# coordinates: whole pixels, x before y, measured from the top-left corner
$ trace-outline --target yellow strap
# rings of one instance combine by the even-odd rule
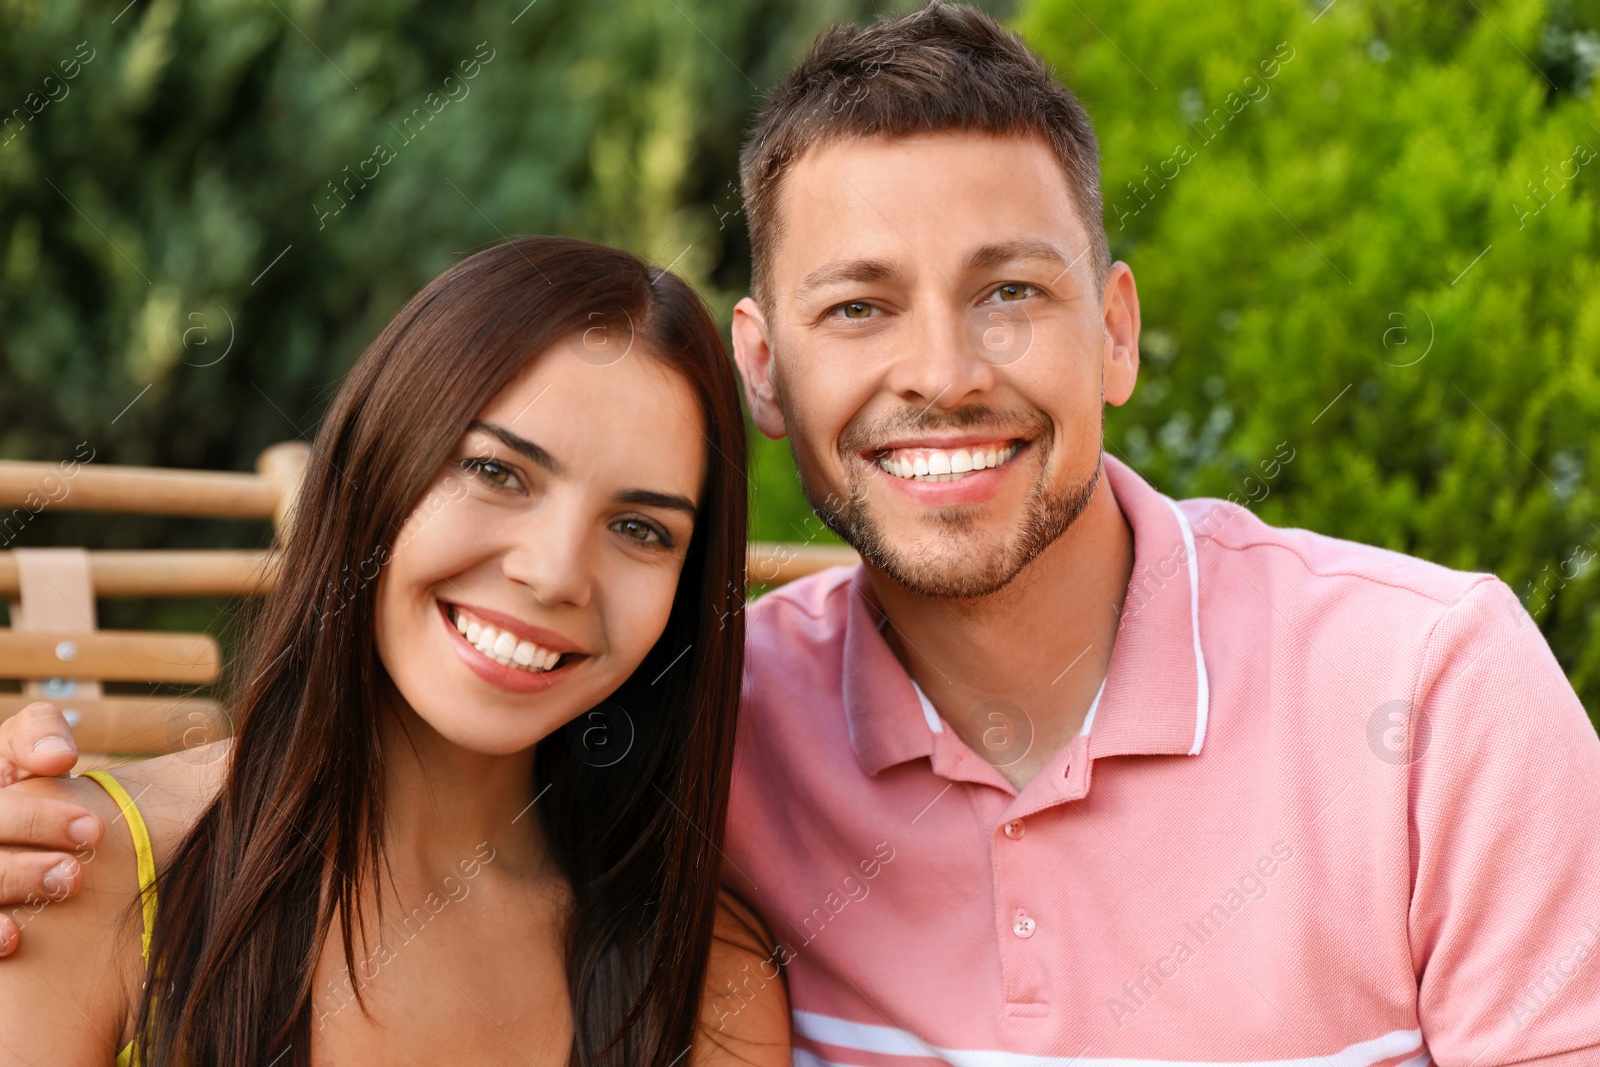
[[[118,805],[130,828],[136,853],[138,878],[141,896],[143,928],[142,937],[142,958],[148,963],[157,907],[156,886],[156,868],[153,849],[147,827],[133,799],[119,782],[104,770],[89,770],[79,776],[92,779],[102,786]]]

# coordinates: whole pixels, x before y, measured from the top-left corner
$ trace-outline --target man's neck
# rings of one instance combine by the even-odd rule
[[[949,726],[978,754],[985,757],[1020,791],[1079,731],[1105,677],[1133,564],[1133,534],[1104,476],[1089,503],[1072,527],[997,593],[972,601],[919,596],[868,565],[868,578],[889,622],[882,628],[886,641]]]

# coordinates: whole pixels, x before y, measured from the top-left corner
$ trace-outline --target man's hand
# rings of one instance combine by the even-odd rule
[[[100,819],[82,807],[0,789],[0,846],[29,846],[29,851],[0,851],[0,905],[16,905],[39,899],[62,899],[79,889],[83,874],[73,851],[100,843],[105,829]],[[78,750],[70,728],[57,707],[38,701],[0,724],[0,787],[8,786],[27,778],[67,774],[78,760]],[[0,911],[0,958],[14,952],[20,941],[21,930],[9,911]]]

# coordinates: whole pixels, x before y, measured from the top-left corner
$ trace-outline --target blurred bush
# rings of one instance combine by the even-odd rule
[[[1448,566],[1497,573],[1521,595],[1592,714],[1600,713],[1600,507],[1594,480],[1600,457],[1600,233],[1595,222],[1600,162],[1600,102],[1592,91],[1600,50],[1600,5],[1526,0],[1393,0],[1377,3],[1268,0],[1208,6],[1170,0],[1038,0],[1026,6],[1019,27],[1083,99],[1102,138],[1107,227],[1115,255],[1134,266],[1143,307],[1142,380],[1131,404],[1108,415],[1107,446],[1172,495],[1235,496],[1267,519],[1418,555]],[[1293,460],[1264,476],[1281,442]]]
[[[310,434],[340,375],[411,293],[462,255],[512,234],[560,232],[619,245],[688,276],[725,322],[748,277],[748,248],[735,178],[741,132],[757,101],[830,21],[869,15],[867,0],[618,0],[600,5],[558,0],[477,6],[400,0],[338,4],[301,0],[114,1],[0,0],[0,457],[67,458],[84,441],[101,462],[247,470],[266,444]],[[261,525],[130,519],[116,522],[45,512],[16,543],[109,546],[260,544]],[[768,442],[762,454],[778,513],[807,515],[781,444]],[[216,605],[196,604],[179,621],[166,605],[139,607],[136,619],[207,625]]]
[[[1087,103],[1103,142],[1106,221],[1115,253],[1135,266],[1144,309],[1143,381],[1131,404],[1109,415],[1107,446],[1169,493],[1246,499],[1270,522],[1302,526],[1500,575],[1522,595],[1593,714],[1600,710],[1600,518],[1592,473],[1600,437],[1600,319],[1595,213],[1600,113],[1592,88],[1600,50],[1600,0],[1392,0],[1388,2],[1031,0],[1015,22]],[[621,245],[690,277],[724,321],[748,280],[748,251],[735,184],[739,133],[758,99],[830,20],[870,18],[868,0],[616,0],[603,6],[551,0],[495,6],[287,0],[110,2],[0,0],[0,456],[65,459],[84,441],[106,462],[245,469],[264,445],[310,432],[338,377],[411,292],[463,254],[512,234],[561,231]],[[256,544],[264,531],[244,524],[97,519],[44,513],[19,544]],[[825,541],[795,484],[785,444],[755,438],[755,535]],[[216,607],[202,604],[179,609],[206,626]],[[1265,479],[1281,443],[1295,458]]]

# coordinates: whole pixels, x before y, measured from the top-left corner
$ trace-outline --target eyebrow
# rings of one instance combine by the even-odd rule
[[[510,448],[521,454],[550,473],[559,476],[564,473],[564,468],[547,450],[501,426],[479,420],[473,420],[469,425],[469,429],[475,429],[494,437]]]
[[[492,436],[554,475],[561,476],[565,469],[547,450],[501,426],[475,419],[468,427]],[[682,495],[643,489],[629,489],[615,494],[615,502],[683,511],[692,517],[698,516],[698,509],[692,501]]]
[[[698,515],[698,510],[692,501],[680,495],[641,489],[630,489],[618,493],[615,498],[617,502],[683,511],[693,518]]]
[[[796,298],[802,298],[818,288],[842,282],[852,282],[860,284],[871,283],[895,279],[899,276],[898,270],[886,261],[878,260],[859,259],[828,263],[810,272],[801,282],[796,290]]]
[[[1019,238],[982,245],[968,254],[963,263],[964,270],[980,270],[1022,260],[1043,260],[1065,267],[1070,263],[1052,243],[1036,238]],[[899,271],[891,264],[883,260],[859,259],[828,263],[810,272],[796,288],[796,298],[803,298],[816,289],[842,282],[867,284],[898,279]]]
[[[964,269],[975,270],[991,268],[1010,262],[1025,260],[1044,260],[1066,267],[1069,262],[1053,244],[1037,238],[1020,238],[983,245],[969,253],[964,262]]]

